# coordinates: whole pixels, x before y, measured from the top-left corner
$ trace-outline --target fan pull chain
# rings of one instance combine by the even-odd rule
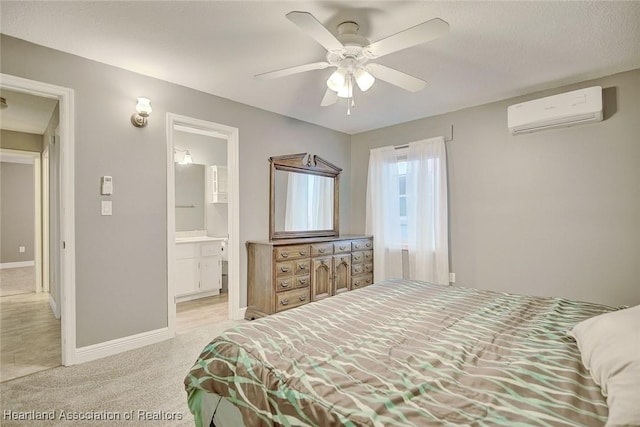
[[[351,113],[351,106],[353,97],[352,90],[352,78],[351,74],[349,74],[349,78],[347,84],[348,95],[347,102],[347,115],[349,116]]]
[[[351,116],[351,108],[356,106],[356,102],[353,98],[353,75],[349,74],[349,80],[347,83],[347,88],[349,96],[349,98],[347,98],[347,116]]]

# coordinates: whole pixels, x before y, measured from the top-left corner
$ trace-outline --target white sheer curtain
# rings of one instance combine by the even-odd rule
[[[309,219],[309,230],[331,230],[333,227],[333,209],[331,208],[333,204],[334,182],[332,178],[322,176],[308,175],[310,179],[310,203],[309,207],[311,215]]]
[[[407,156],[407,217],[408,233],[409,277],[413,279],[422,280],[438,284],[449,284],[447,175],[445,142],[442,136],[421,141],[410,143]]]
[[[308,191],[308,175],[297,173],[288,173],[287,194],[285,209],[285,231],[299,231],[308,229],[307,225],[309,216],[307,200],[309,196]]]
[[[402,277],[402,240],[400,224],[399,185],[397,159],[394,147],[384,147],[371,150],[370,154],[366,200],[366,220],[365,229],[367,234],[374,236],[374,277],[376,281],[392,278]]]

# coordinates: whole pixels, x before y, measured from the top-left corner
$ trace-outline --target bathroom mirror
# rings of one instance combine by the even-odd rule
[[[270,239],[277,239],[307,237],[338,236],[339,232],[339,176],[341,169],[319,157],[305,153],[274,157],[269,158],[270,165]]]
[[[205,165],[199,164],[185,164],[175,163],[175,225],[176,231],[185,231],[206,230],[205,213]]]

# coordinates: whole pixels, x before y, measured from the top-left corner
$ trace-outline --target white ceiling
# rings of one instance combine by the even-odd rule
[[[0,111],[0,129],[36,134],[41,135],[45,133],[57,103],[57,99],[46,98],[18,92],[1,89],[0,96],[5,97],[8,107]]]
[[[276,2],[268,1],[60,2],[0,2],[2,33],[278,113],[348,133],[355,133],[628,70],[640,68],[640,1],[552,2],[468,2],[344,1]],[[291,10],[308,11],[333,32],[340,22],[351,20],[360,24],[360,33],[372,42],[438,16],[450,24],[449,35],[409,49],[388,55],[376,61],[428,81],[427,88],[417,93],[410,93],[379,81],[365,94],[356,94],[356,107],[347,118],[345,100],[329,107],[319,107],[331,69],[309,72],[276,80],[263,81],[253,78],[256,74],[292,66],[325,60],[325,50],[284,17]]]

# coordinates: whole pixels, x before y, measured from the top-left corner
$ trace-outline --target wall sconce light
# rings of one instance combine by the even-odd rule
[[[136,109],[137,113],[134,113],[131,117],[131,121],[134,126],[139,128],[147,126],[147,119],[152,111],[149,98],[137,98],[137,102]]]
[[[178,164],[183,165],[188,165],[193,163],[192,157],[191,156],[189,150],[180,149],[175,147],[174,152],[174,157],[178,158],[179,156],[176,154],[179,152],[184,152],[185,154],[183,155],[181,160],[177,161]]]

